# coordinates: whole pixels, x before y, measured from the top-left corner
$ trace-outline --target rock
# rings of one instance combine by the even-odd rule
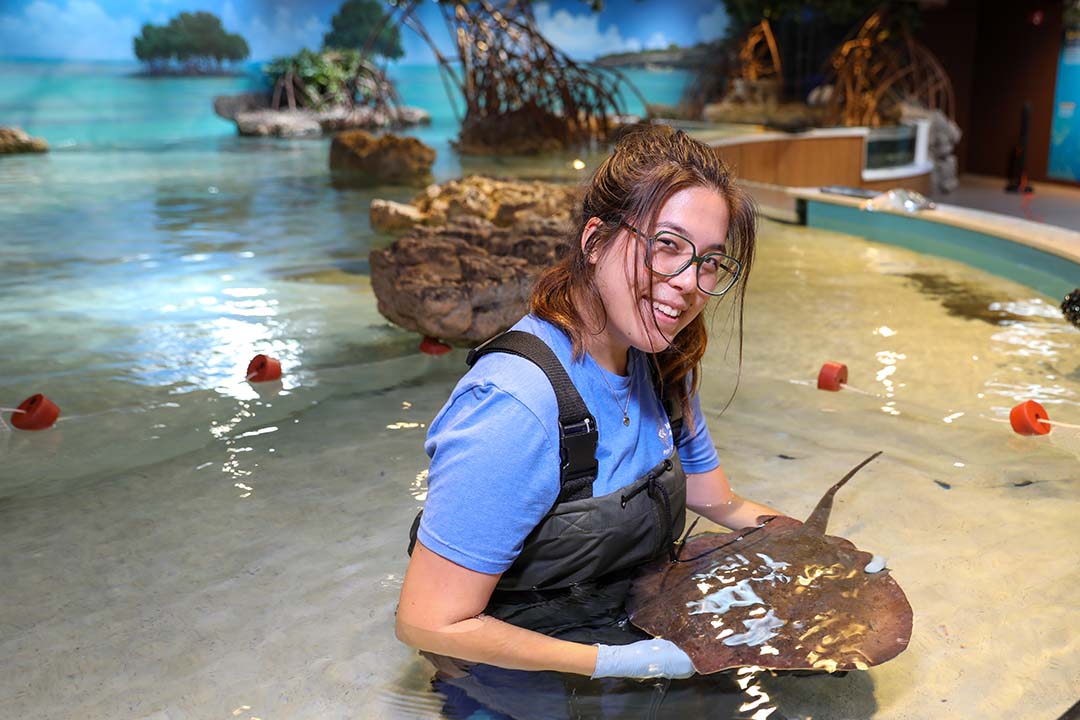
[[[408,126],[417,125],[431,125],[431,117],[428,112],[420,108],[406,106],[402,106],[397,109],[397,115],[394,119],[395,122]]]
[[[370,252],[372,288],[377,298],[379,312],[399,326],[454,344],[476,344],[508,328],[526,312],[529,294],[539,272],[554,261],[557,247],[565,240],[565,225],[556,221],[546,220],[514,228],[498,228],[483,218],[465,217],[438,228],[417,226],[390,246]]]
[[[466,117],[456,139],[451,143],[463,155],[531,155],[556,152],[591,139],[604,137],[610,128],[598,128],[594,125],[585,127],[557,114],[534,107],[524,107],[513,110],[479,117]]]
[[[566,221],[578,201],[578,190],[577,186],[531,181],[505,181],[476,175],[429,187],[413,200],[413,204],[425,215],[427,224],[435,225],[466,216],[481,217],[500,227],[507,227],[542,218],[549,218]]]
[[[316,114],[316,118],[325,133],[359,129],[377,129],[430,123],[430,116],[427,112],[417,108],[402,107],[392,111],[377,111],[364,105],[353,109],[343,108],[332,108]]]
[[[270,93],[260,92],[248,92],[232,95],[215,96],[213,100],[213,107],[215,114],[224,119],[235,121],[239,114],[261,110],[269,110],[271,102]]]
[[[373,129],[424,124],[430,123],[430,115],[422,109],[402,106],[388,112],[376,111],[363,105],[354,108],[334,107],[319,111],[307,109],[270,109],[272,99],[270,93],[250,92],[235,95],[217,96],[213,102],[215,113],[221,117],[236,122],[239,135],[289,137],[312,136],[354,129]]]
[[[267,136],[290,137],[318,136],[322,134],[322,128],[317,119],[311,114],[304,111],[285,111],[257,110],[251,111],[239,112],[234,119],[237,125],[238,133],[243,136]]]
[[[435,157],[435,151],[415,138],[387,134],[377,138],[364,130],[351,130],[336,135],[331,143],[330,154],[330,168],[335,176],[335,182],[365,185],[423,185],[432,181],[431,170]]]
[[[526,312],[529,294],[537,275],[556,260],[556,249],[565,241],[573,212],[579,202],[577,186],[537,182],[502,181],[478,175],[427,187],[407,206],[380,200],[371,202],[372,226],[390,232],[393,225],[414,222],[413,228],[387,248],[372,251],[369,258],[372,286],[378,300],[379,312],[397,325],[453,344],[472,345],[508,328]]]
[[[933,166],[932,177],[933,193],[942,194],[950,192],[958,187],[959,181],[955,148],[962,136],[962,130],[940,110],[933,110],[912,102],[902,102],[900,106],[901,117],[905,120],[925,119],[930,121],[928,151]]]
[[[533,181],[506,181],[474,175],[437,185],[430,185],[407,205],[381,200],[372,200],[370,215],[373,228],[381,232],[397,232],[417,224],[441,225],[458,218],[477,217],[487,220],[499,227],[510,227],[546,218],[566,222],[579,199],[577,186]]]
[[[44,139],[31,137],[21,129],[0,127],[0,154],[29,153],[40,153],[49,151],[48,144]]]
[[[369,213],[372,227],[380,232],[395,233],[409,229],[424,222],[425,218],[424,214],[413,205],[378,199],[374,199],[371,203]]]

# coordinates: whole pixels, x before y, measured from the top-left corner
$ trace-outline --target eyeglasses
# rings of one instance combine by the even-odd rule
[[[743,268],[737,259],[721,252],[709,252],[702,256],[697,255],[696,248],[688,238],[668,230],[662,230],[650,237],[623,221],[623,226],[646,241],[645,264],[651,272],[666,277],[673,277],[682,273],[692,264],[696,265],[696,275],[697,287],[705,294],[718,297],[728,292],[738,279]]]

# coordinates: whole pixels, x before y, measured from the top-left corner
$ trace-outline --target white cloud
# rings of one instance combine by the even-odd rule
[[[132,17],[111,17],[93,0],[69,0],[55,3],[44,0],[34,0],[18,14],[0,15],[0,54],[10,57],[23,56],[87,60],[92,59],[133,59],[133,37],[140,32],[141,24]]]
[[[645,43],[645,49],[666,49],[671,43],[662,32],[655,32]]]
[[[588,12],[578,15],[572,14],[566,10],[559,10],[553,13],[547,2],[534,5],[534,14],[541,33],[556,47],[574,59],[591,60],[598,56],[611,53],[637,51],[643,48],[641,42],[635,38],[623,38],[618,27],[612,25],[602,32],[599,28],[599,18],[597,14]]]
[[[717,3],[712,11],[699,17],[697,23],[697,28],[701,42],[702,41],[708,42],[722,37],[726,34],[729,23],[729,19],[725,8],[722,3]]]
[[[221,9],[222,22],[227,31],[240,34],[245,38],[251,51],[250,60],[268,60],[274,57],[292,54],[304,47],[315,50],[321,47],[324,34],[328,31],[329,25],[312,14],[305,17],[295,16],[290,8],[279,5],[271,18],[265,19],[260,15],[243,15],[237,12],[231,0],[226,0]]]

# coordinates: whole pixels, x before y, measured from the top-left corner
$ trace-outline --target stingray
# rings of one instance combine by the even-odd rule
[[[827,491],[805,523],[784,516],[760,516],[756,526],[729,533],[701,533],[683,543],[677,560],[654,562],[633,580],[627,607],[631,623],[652,635],[670,640],[688,654],[699,674],[708,674],[732,668],[754,666],[765,669],[834,672],[868,668],[897,656],[909,643],[912,626],[912,609],[900,587],[885,568],[877,572],[865,571],[874,557],[845,539],[824,534],[836,492],[880,451],[863,461]]]

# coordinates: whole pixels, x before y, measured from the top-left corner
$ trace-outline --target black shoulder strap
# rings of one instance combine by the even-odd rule
[[[562,364],[548,345],[531,333],[519,331],[508,331],[489,340],[469,352],[466,361],[470,367],[483,355],[494,352],[503,352],[519,356],[536,364],[547,376],[555,392],[558,405],[560,437],[560,473],[561,487],[558,503],[592,497],[592,485],[597,473],[596,451],[598,438],[596,422],[568,375]]]

